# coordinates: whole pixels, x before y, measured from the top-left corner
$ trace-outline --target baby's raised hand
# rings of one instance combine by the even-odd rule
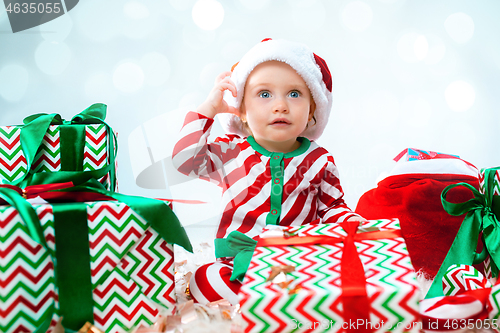
[[[236,87],[234,83],[230,78],[231,72],[227,71],[222,73],[216,78],[214,86],[207,98],[196,110],[199,113],[211,118],[214,118],[216,114],[221,113],[231,113],[235,114],[239,116],[239,111],[235,107],[229,106],[225,100],[223,99],[224,93],[227,90],[231,92],[234,97],[236,97],[237,93]]]

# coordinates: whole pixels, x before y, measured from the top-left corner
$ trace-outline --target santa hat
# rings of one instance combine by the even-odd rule
[[[231,93],[226,92],[223,99],[231,106],[238,108],[240,107],[247,78],[254,68],[261,63],[268,61],[280,61],[285,63],[292,67],[304,80],[310,91],[316,105],[315,115],[316,123],[311,119],[306,129],[301,135],[311,140],[315,140],[320,137],[328,121],[332,105],[332,77],[325,61],[320,57],[315,54],[306,46],[300,43],[283,40],[264,39],[263,41],[255,46],[247,52],[239,62],[233,67],[231,79],[235,84],[237,89],[237,98],[233,97]],[[239,117],[228,113],[218,115],[222,126],[227,132],[244,136],[245,137],[249,135]]]

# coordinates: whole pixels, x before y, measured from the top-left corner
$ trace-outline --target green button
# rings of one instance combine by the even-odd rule
[[[277,214],[277,210],[275,209],[274,208],[271,212],[272,215],[276,215]]]
[[[274,181],[275,184],[279,184],[280,182],[280,180],[276,178]]]

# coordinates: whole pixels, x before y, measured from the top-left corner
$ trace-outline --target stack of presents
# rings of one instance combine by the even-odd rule
[[[360,198],[356,211],[370,221],[361,224],[352,222],[288,227],[270,227],[264,230],[257,244],[239,294],[239,304],[232,304],[224,318],[233,322],[233,332],[431,332],[476,329],[498,330],[500,313],[500,285],[496,283],[500,256],[500,168],[478,170],[457,156],[406,148],[399,156],[393,172]],[[116,173],[116,136],[105,122],[106,105],[95,104],[68,121],[55,114],[38,114],[26,118],[23,125],[0,127],[0,332],[156,332],[182,332],[187,313],[195,318],[201,311],[176,293],[174,244],[192,252],[188,237],[172,210],[172,202],[117,193]]]

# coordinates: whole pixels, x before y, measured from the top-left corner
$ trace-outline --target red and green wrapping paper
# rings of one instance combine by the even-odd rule
[[[332,331],[345,332],[349,331],[366,332],[419,332],[418,302],[420,293],[404,240],[400,235],[398,220],[370,220],[358,229],[358,223],[309,225],[269,231],[259,240],[239,294],[241,310],[245,325],[245,332],[315,332]],[[285,286],[267,281],[273,268],[295,266],[294,270],[286,274],[288,281]],[[282,236],[268,238],[269,233]]]
[[[23,187],[28,185],[72,181],[76,183],[82,183],[91,178],[97,179],[103,184],[105,188],[112,191],[116,190],[116,183],[115,146],[114,133],[104,121],[106,114],[106,106],[102,104],[95,104],[76,116],[70,121],[63,120],[58,114],[40,114],[31,116],[25,119],[25,124],[17,126],[0,126],[0,183],[19,185]]]
[[[495,168],[488,172],[482,170],[479,178],[480,182],[480,192],[484,194],[488,192],[492,192],[493,198],[500,198],[500,168]],[[500,285],[498,282],[492,289],[489,297],[489,301],[488,305],[490,310],[489,315],[490,320],[495,320],[498,324],[495,328],[494,326],[495,331],[500,332],[499,325],[500,327]],[[500,199],[492,199],[493,203],[492,211],[494,212],[498,222],[500,219]],[[492,266],[490,265],[484,268],[487,274],[491,274],[487,268]]]
[[[0,206],[0,332],[32,332],[50,322],[52,327],[62,315],[64,327],[77,331],[88,321],[104,332],[128,332],[140,325],[149,326],[156,322],[160,315],[171,314],[175,307],[173,242],[165,240],[156,229],[128,205],[119,201],[97,201],[82,203],[59,203],[34,205],[46,247],[35,240],[29,226],[21,217],[17,209],[9,205]],[[178,234],[176,243],[191,248],[185,235]],[[166,225],[179,232],[174,225]]]
[[[500,263],[500,194],[500,175],[500,167],[496,168],[481,169],[479,176],[479,191],[469,184],[461,183],[451,185],[445,188],[441,196],[443,207],[450,215],[457,216],[466,214],[451,246],[430,288],[425,297],[427,299],[444,295],[441,280],[445,275],[449,267],[453,265],[470,265],[484,263],[486,277],[494,283],[497,276]],[[471,191],[474,197],[466,202],[453,203],[446,200],[448,193],[457,187],[464,187]],[[482,251],[477,253],[479,239],[483,242]]]

